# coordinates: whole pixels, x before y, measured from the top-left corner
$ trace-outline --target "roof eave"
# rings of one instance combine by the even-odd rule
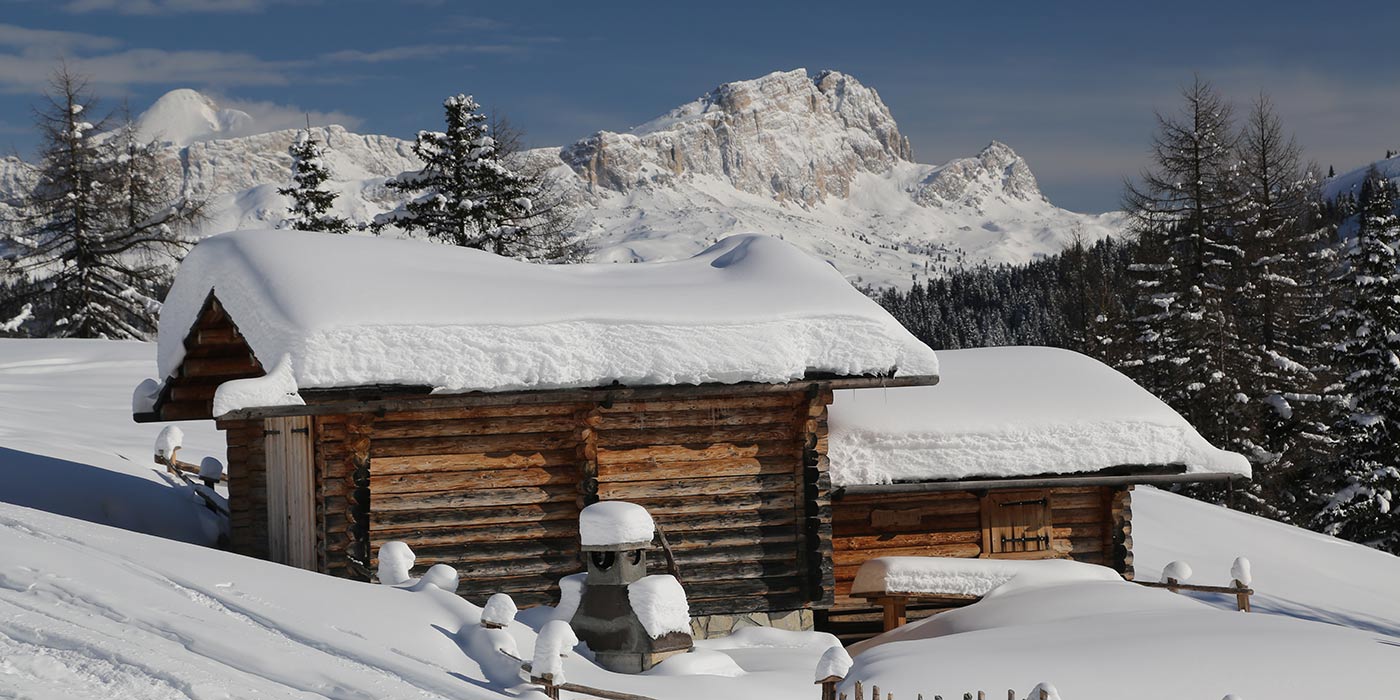
[[[1199,483],[1245,481],[1250,477],[1234,473],[1210,472],[1206,473],[1150,474],[1095,474],[932,481],[883,484],[854,484],[835,488],[835,496],[922,493],[1067,487],[1086,486],[1165,485],[1188,483]]]

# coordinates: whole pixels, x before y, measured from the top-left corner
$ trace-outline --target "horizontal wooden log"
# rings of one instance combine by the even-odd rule
[[[802,399],[802,391],[791,390],[742,395],[686,396],[678,394],[673,398],[663,398],[615,401],[610,405],[599,406],[601,414],[635,414],[736,409],[771,409],[777,407],[795,407]]]
[[[564,521],[572,523],[576,532],[577,526],[578,510],[571,499],[566,502],[558,503],[480,507],[457,510],[399,511],[374,511],[370,513],[371,532],[375,534],[395,533],[417,529],[427,530],[465,528],[506,523]]]
[[[222,376],[229,375],[245,375],[256,372],[261,374],[262,368],[250,354],[230,357],[187,358],[182,362],[183,376],[196,377]]]
[[[520,416],[468,419],[444,419],[408,421],[385,418],[375,422],[372,437],[377,440],[393,438],[510,435],[569,432],[579,427],[579,422],[572,413],[566,415]]]
[[[599,448],[614,450],[650,446],[670,446],[692,444],[733,444],[741,446],[765,442],[798,441],[797,433],[789,423],[765,425],[667,428],[628,430],[598,430],[597,437]]]
[[[574,448],[579,442],[578,434],[571,432],[555,432],[518,435],[491,436],[403,438],[391,439],[372,439],[370,445],[371,458],[473,453],[528,453]]]
[[[377,475],[406,474],[526,468],[575,465],[579,463],[576,449],[568,448],[559,450],[501,453],[497,452],[454,453],[400,457],[378,457],[373,460],[372,472]]]
[[[950,544],[922,546],[917,547],[854,551],[850,550],[838,550],[834,552],[833,559],[838,572],[845,566],[856,566],[869,559],[882,556],[919,556],[932,557],[975,558],[981,554],[981,546],[976,543],[951,543]]]
[[[607,464],[646,464],[676,462],[714,461],[732,459],[771,457],[800,457],[802,451],[795,441],[749,443],[744,445],[703,443],[697,444],[661,445],[632,448],[598,448],[597,459],[600,466]]]
[[[636,499],[632,501],[646,507],[653,517],[664,520],[667,516],[692,515],[711,515],[786,508],[795,509],[797,500],[795,490],[780,492],[732,494],[725,495],[645,498]]]
[[[776,508],[719,512],[708,514],[697,514],[680,515],[653,513],[653,517],[668,535],[693,532],[707,532],[768,526],[797,525],[798,520],[792,506]]]
[[[491,506],[523,505],[556,502],[572,502],[578,493],[573,485],[549,485],[551,486],[491,489],[465,493],[407,494],[392,494],[376,495],[372,500],[374,509],[381,512],[400,511],[425,511],[447,509],[464,509]]]
[[[740,476],[696,479],[599,483],[598,495],[601,500],[627,500],[651,498],[707,495],[722,495],[748,493],[762,493],[783,489],[792,490],[796,482],[795,475]]]
[[[485,406],[387,411],[382,420],[392,422],[421,421],[452,421],[517,417],[573,416],[581,410],[585,410],[593,404],[573,402],[574,403],[545,403],[490,405]]]
[[[780,405],[758,408],[713,408],[698,410],[655,411],[645,412],[620,412],[614,411],[602,412],[596,426],[601,431],[648,430],[705,427],[763,426],[786,425],[792,423],[793,407],[786,402]]]
[[[913,534],[929,532],[950,532],[972,530],[980,530],[981,522],[980,513],[955,514],[926,516],[913,522],[883,521],[878,527],[868,522],[842,522],[833,518],[833,534],[838,537],[891,535],[898,534]],[[839,511],[833,508],[833,516],[839,515]]]
[[[388,494],[422,494],[486,489],[565,484],[573,485],[578,483],[580,475],[576,466],[560,467],[500,469],[473,471],[379,475],[371,471],[370,486],[371,492],[376,497]]]
[[[614,464],[600,465],[598,473],[600,481],[613,482],[646,481],[672,479],[676,480],[703,477],[751,476],[781,474],[795,474],[801,467],[801,461],[795,457],[761,457],[724,460],[647,464]]]
[[[926,547],[953,544],[980,544],[981,536],[980,530],[967,529],[942,532],[909,533],[894,535],[857,536],[851,537],[833,537],[833,543],[835,551],[874,551],[882,549],[900,549]]]

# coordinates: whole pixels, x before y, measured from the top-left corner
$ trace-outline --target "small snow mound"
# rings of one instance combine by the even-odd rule
[[[845,679],[853,664],[853,660],[844,647],[838,644],[829,648],[821,657],[816,667],[815,674],[815,682],[820,683],[829,679]]]
[[[646,543],[651,542],[655,529],[654,521],[646,509],[639,505],[622,501],[603,501],[586,506],[580,513],[580,537],[582,546],[601,546]]]
[[[223,477],[224,469],[224,464],[218,459],[211,456],[207,456],[202,459],[199,466],[199,476],[203,479],[208,479],[217,480]]]
[[[655,639],[672,632],[690,633],[690,616],[685,591],[677,579],[670,575],[649,575],[628,585],[628,595],[632,608],[650,637]]]
[[[1054,684],[1042,682],[1037,684],[1027,695],[1027,700],[1062,700]]]
[[[1251,562],[1245,557],[1241,556],[1236,558],[1233,563],[1231,569],[1231,575],[1232,579],[1245,586],[1252,586],[1252,569]]]
[[[879,557],[866,561],[858,570],[853,585],[854,593],[876,593],[880,592],[983,596],[1006,594],[1020,589],[1086,581],[1119,581],[1121,576],[1107,567],[1068,560],[1014,560],[903,556],[899,557]]]
[[[154,379],[148,378],[141,381],[133,391],[132,402],[132,414],[150,413],[154,411],[156,401],[162,388],[160,383]]]
[[[491,626],[502,628],[509,626],[515,619],[518,609],[512,598],[506,593],[494,593],[488,600],[482,612],[481,621],[484,626]]]
[[[477,625],[468,623],[463,625],[458,633],[458,642],[466,651],[469,657],[479,665],[488,680],[506,687],[517,685],[521,679],[520,655],[516,639],[505,629],[484,628]]]
[[[182,446],[184,435],[180,427],[171,425],[162,429],[156,439],[154,447],[156,456],[169,460],[174,458],[176,453]]]
[[[732,677],[742,676],[746,674],[742,667],[730,656],[721,652],[701,649],[697,649],[687,653],[674,655],[667,658],[652,668],[645,671],[643,675],[658,676],[689,676],[702,675]]]
[[[410,572],[415,561],[416,557],[407,544],[401,541],[394,540],[384,543],[380,548],[378,554],[378,578],[380,583],[386,585],[398,585],[406,583],[410,580]]]
[[[1184,561],[1177,560],[1170,563],[1163,569],[1161,581],[1165,583],[1169,579],[1173,579],[1179,582],[1184,582],[1190,579],[1193,573],[1191,567]]]
[[[554,618],[565,621],[571,620],[579,606],[587,574],[580,573],[567,576],[560,579],[559,584],[561,595],[559,603],[555,610]]]
[[[561,620],[552,620],[542,627],[536,641],[531,663],[531,675],[538,678],[551,675],[554,685],[561,685],[567,682],[564,670],[562,656],[578,644],[578,639],[569,624]]]
[[[262,377],[233,380],[221,384],[215,392],[212,415],[217,417],[238,409],[260,407],[304,405],[304,400],[300,397],[291,366],[291,355],[283,356],[274,368]]]
[[[461,579],[455,568],[445,564],[436,564],[429,568],[422,578],[413,586],[412,590],[417,591],[424,590],[429,587],[434,587],[450,593],[455,593]]]

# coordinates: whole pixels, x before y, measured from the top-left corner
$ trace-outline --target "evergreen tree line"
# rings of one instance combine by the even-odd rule
[[[1400,488],[1400,248],[1396,187],[1373,167],[1356,193],[1324,199],[1318,169],[1305,163],[1266,95],[1255,100],[1241,120],[1218,91],[1199,79],[1184,90],[1181,111],[1159,116],[1151,167],[1125,189],[1128,236],[1087,245],[1077,240],[1060,254],[1020,266],[974,267],[903,290],[883,290],[878,300],[919,337],[937,349],[1010,344],[1050,345],[1084,352],[1118,368],[1180,412],[1213,444],[1245,454],[1253,465],[1254,479],[1231,499],[1239,508],[1400,553],[1400,519],[1391,505]],[[1211,500],[1225,500],[1220,488],[1193,487],[1186,492]]]
[[[12,201],[0,201],[0,336],[148,339],[154,336],[161,299],[168,288],[176,265],[194,242],[192,234],[204,217],[206,205],[183,194],[179,163],[154,142],[141,140],[130,117],[99,116],[99,105],[83,77],[59,67],[34,116],[41,143],[32,172],[34,187]],[[326,145],[317,140],[310,126],[290,145],[291,179],[279,192],[286,197],[288,211],[278,228],[343,233],[366,230],[378,234],[391,227],[406,235],[538,262],[578,261],[585,253],[568,232],[575,211],[541,164],[532,164],[521,148],[522,133],[503,118],[488,118],[470,96],[458,95],[444,101],[446,132],[420,131],[412,148],[424,167],[386,180],[385,186],[405,197],[399,207],[360,226],[333,212],[336,198]]]

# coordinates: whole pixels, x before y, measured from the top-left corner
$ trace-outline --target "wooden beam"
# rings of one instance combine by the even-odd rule
[[[1165,474],[1061,476],[995,479],[973,479],[958,481],[940,481],[886,484],[850,485],[837,489],[836,496],[853,495],[896,494],[1018,489],[1051,488],[1073,486],[1116,486],[1136,484],[1159,484],[1221,482],[1248,479],[1236,474],[1214,473]]]

